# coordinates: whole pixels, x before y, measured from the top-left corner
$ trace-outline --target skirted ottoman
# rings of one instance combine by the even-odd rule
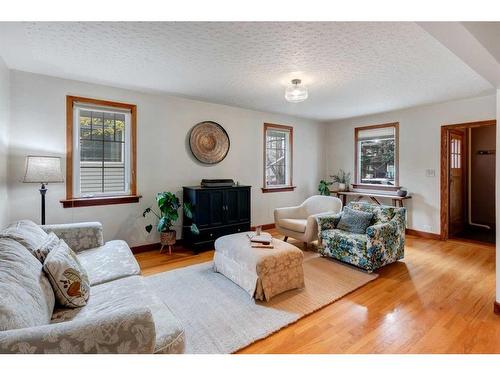
[[[215,242],[214,270],[222,274],[241,287],[252,297],[256,299],[269,301],[272,297],[286,291],[304,287],[303,254],[299,248],[283,241],[273,238],[273,249],[251,247],[248,235],[254,234],[254,232],[244,232],[220,237]]]

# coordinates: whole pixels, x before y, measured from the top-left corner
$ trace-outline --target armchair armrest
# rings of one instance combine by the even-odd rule
[[[400,259],[404,257],[405,231],[406,224],[405,221],[405,211],[403,208],[401,212],[396,213],[394,217],[388,222],[371,226],[367,228],[367,250],[378,264],[382,265]]]
[[[60,238],[64,240],[71,249],[76,252],[101,246],[104,245],[102,224],[98,222],[83,222],[81,223],[48,225],[42,226],[42,229],[48,233],[53,232]]]
[[[150,310],[146,308],[122,309],[110,315],[104,315],[78,320],[0,332],[0,353],[23,353],[27,354],[42,353],[58,354],[69,353],[77,354],[84,353],[153,353],[156,338],[154,321]]]
[[[278,220],[287,218],[288,219],[305,219],[307,215],[304,211],[302,206],[296,206],[294,207],[276,208],[274,211],[275,224],[276,222],[277,224]]]

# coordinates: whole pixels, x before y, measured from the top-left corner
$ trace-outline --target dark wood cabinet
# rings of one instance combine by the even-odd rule
[[[183,223],[183,237],[185,246],[196,252],[205,249],[213,248],[214,241],[219,237],[233,233],[248,231],[250,230],[251,195],[250,186],[237,186],[221,188],[205,188],[197,186],[191,187],[183,187],[183,202],[189,202],[193,207],[193,219],[187,218],[184,214]],[[193,223],[198,227],[200,233],[196,235],[192,233],[190,228]]]

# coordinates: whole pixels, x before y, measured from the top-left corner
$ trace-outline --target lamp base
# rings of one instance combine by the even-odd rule
[[[44,183],[42,183],[40,188],[39,191],[41,195],[41,225],[45,225],[45,196],[48,189],[46,187]]]

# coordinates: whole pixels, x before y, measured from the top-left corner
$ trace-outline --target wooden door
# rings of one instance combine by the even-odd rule
[[[458,130],[449,130],[449,156],[448,154],[449,165],[449,234],[453,235],[463,230],[466,219],[466,209],[465,184],[466,180],[465,133]]]

